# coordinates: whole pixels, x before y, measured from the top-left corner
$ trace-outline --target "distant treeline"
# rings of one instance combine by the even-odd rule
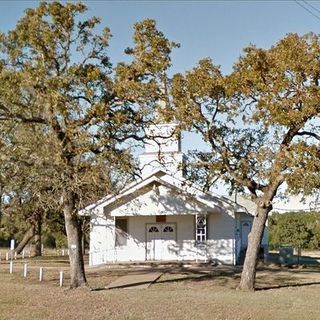
[[[270,249],[276,249],[280,245],[285,245],[300,246],[305,249],[320,249],[320,212],[289,212],[284,214],[274,213],[269,217],[269,243]]]

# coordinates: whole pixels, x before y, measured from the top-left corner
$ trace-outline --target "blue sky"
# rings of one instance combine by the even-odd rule
[[[102,26],[108,26],[111,30],[113,37],[110,44],[110,51],[111,61],[115,63],[124,59],[123,49],[131,45],[132,31],[132,25],[136,22],[146,18],[152,18],[156,20],[159,28],[170,40],[181,43],[181,48],[175,50],[173,54],[173,63],[172,72],[182,72],[193,67],[200,58],[211,57],[215,63],[220,64],[224,73],[231,72],[233,64],[239,56],[243,48],[251,43],[255,44],[260,47],[268,48],[274,44],[286,34],[290,32],[296,32],[300,34],[304,34],[311,31],[316,33],[320,32],[320,1],[299,1],[300,5],[295,1],[184,1],[101,1],[84,1],[89,8],[88,16],[96,15],[102,18]],[[12,1],[1,0],[0,5],[0,30],[4,32],[14,27],[26,8],[37,6],[38,1]],[[183,150],[199,147],[201,141],[196,137],[185,134]],[[312,11],[318,18],[301,7],[301,5]]]
[[[113,63],[124,59],[123,50],[131,44],[132,30],[132,24],[146,18],[152,18],[157,20],[159,29],[163,31],[168,38],[181,44],[181,48],[176,50],[173,54],[173,65],[172,72],[180,72],[192,68],[198,60],[204,57],[211,57],[216,63],[220,64],[225,73],[230,72],[233,64],[240,55],[242,48],[252,43],[265,48],[269,47],[289,32],[296,32],[303,34],[310,31],[319,32],[320,20],[313,16],[294,1],[185,1],[84,1],[89,7],[88,15],[95,15],[102,18],[102,25],[110,26],[113,36],[110,46],[110,53]],[[13,27],[26,8],[38,5],[37,1],[12,1],[1,0],[0,5],[0,30],[5,31]],[[320,2],[314,1],[307,2],[320,11]],[[320,12],[313,10],[320,18]],[[299,3],[307,7],[305,2]]]

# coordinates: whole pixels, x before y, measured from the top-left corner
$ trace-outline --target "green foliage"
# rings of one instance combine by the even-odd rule
[[[172,93],[174,102],[174,112],[170,112],[180,124],[180,129],[190,129],[199,133],[207,144],[209,150],[205,152],[193,152],[188,171],[191,179],[201,182],[205,189],[209,189],[221,178],[231,189],[248,192],[257,205],[240,285],[242,289],[253,290],[256,271],[257,252],[262,238],[263,226],[267,220],[268,214],[272,209],[272,202],[282,184],[286,182],[291,192],[311,193],[320,188],[319,177],[320,106],[319,102],[320,86],[319,60],[320,40],[318,35],[312,34],[301,36],[294,34],[288,34],[271,48],[265,49],[250,46],[244,49],[244,53],[235,64],[232,74],[224,76],[216,65],[209,59],[199,61],[198,65],[191,70],[174,76]],[[299,229],[299,237],[292,240],[303,245],[312,242],[316,245],[308,229],[297,223],[288,233]],[[280,237],[286,241],[286,234]]]
[[[263,49],[252,46],[245,48],[243,54],[235,64],[232,74],[223,76],[219,67],[209,59],[200,60],[197,66],[183,74],[174,75],[172,92],[175,104],[174,116],[179,122],[182,129],[192,129],[199,133],[211,151],[194,153],[192,170],[208,171],[206,185],[214,184],[218,176],[232,187],[246,187],[254,199],[268,189],[271,195],[285,179],[291,190],[295,192],[301,191],[310,193],[319,186],[319,148],[320,132],[319,117],[320,111],[319,104],[320,82],[319,63],[320,42],[318,34],[310,34],[302,36],[294,34],[288,34],[271,48]]]
[[[107,194],[115,193],[137,174],[137,164],[133,157],[133,150],[146,137],[145,128],[154,119],[161,90],[160,85],[166,81],[166,72],[170,65],[170,52],[175,46],[156,27],[156,22],[150,19],[136,23],[134,33],[134,47],[126,51],[133,58],[131,63],[121,63],[114,69],[108,58],[108,49],[111,32],[106,26],[99,33],[96,26],[101,22],[98,17],[86,18],[83,14],[87,9],[85,3],[40,2],[38,7],[26,10],[24,16],[19,20],[14,29],[6,33],[0,33],[0,138],[0,166],[5,169],[0,178],[0,198],[12,195],[20,200],[20,207],[25,209],[24,216],[36,212],[45,215],[48,211],[63,212],[69,244],[77,244],[70,254],[71,286],[76,287],[85,282],[84,269],[79,232],[82,222],[76,212],[88,203],[96,200]],[[65,246],[65,237],[59,237],[53,229],[48,235],[55,236],[56,246]]]
[[[271,248],[276,248],[280,245],[287,245],[300,246],[306,249],[319,249],[320,245],[320,213],[316,212],[304,213],[306,212],[291,212],[280,214],[276,213],[272,215],[269,219],[269,244]]]
[[[113,69],[107,53],[111,32],[106,26],[99,34],[95,29],[100,22],[100,18],[94,17],[84,20],[80,18],[87,9],[85,5],[80,3],[62,3],[54,1],[43,2],[36,8],[27,10],[14,29],[5,34],[0,34],[0,53],[1,57],[0,80],[2,84],[0,88],[0,103],[1,165],[8,167],[1,180],[5,180],[5,193],[16,192],[24,193],[30,202],[45,209],[51,208],[60,210],[65,193],[73,193],[77,208],[110,192],[114,192],[134,176],[137,169],[132,153],[134,146],[138,145],[145,136],[144,128],[154,117],[156,105],[155,101],[159,98],[161,82],[166,79],[166,71],[171,65],[170,54],[172,49],[178,45],[166,39],[161,31],[157,30],[155,21],[148,19],[134,25],[134,46],[126,52],[133,58],[131,63],[121,63]]]

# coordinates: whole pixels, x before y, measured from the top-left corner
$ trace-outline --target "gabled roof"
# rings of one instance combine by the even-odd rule
[[[101,207],[105,207],[110,205],[117,201],[125,201],[124,198],[150,185],[154,184],[163,185],[169,188],[192,197],[204,206],[212,209],[216,211],[232,211],[233,209],[232,205],[230,205],[230,201],[221,197],[217,197],[210,192],[203,192],[198,187],[184,179],[178,179],[161,169],[158,169],[143,180],[134,182],[130,184],[125,188],[118,193],[120,194],[109,195],[96,202],[89,205],[79,211],[79,215],[90,215],[91,210],[96,210]]]
[[[90,215],[89,211],[96,209],[96,208],[101,206],[105,206],[117,200],[123,196],[125,194],[131,190],[136,190],[137,188],[141,188],[147,185],[153,181],[155,177],[167,174],[165,172],[161,170],[156,170],[158,171],[154,172],[150,175],[144,179],[140,181],[135,181],[131,183],[117,194],[111,194],[104,197],[99,200],[88,205],[80,210],[79,210],[78,214],[81,215]]]
[[[234,208],[235,212],[244,213],[252,216],[255,215],[256,209],[256,205],[253,201],[246,197],[245,196],[232,194],[230,197],[222,197],[231,203]]]

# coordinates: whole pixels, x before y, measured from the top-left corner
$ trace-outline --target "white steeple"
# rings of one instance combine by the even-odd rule
[[[140,155],[140,167],[142,171],[142,176],[145,177],[149,175],[157,169],[162,169],[168,172],[178,178],[183,176],[183,163],[184,157],[181,151],[181,135],[176,133],[177,123],[159,123],[149,126],[146,130],[147,139],[145,142],[145,148],[144,153]],[[165,109],[170,101],[166,100],[167,94],[167,89],[164,83],[162,90],[165,98],[158,101],[158,108]]]
[[[173,123],[165,123],[161,124],[156,124],[151,126],[146,129],[146,133],[148,138],[145,142],[145,148],[144,153],[140,155],[140,165],[142,172],[142,176],[145,177],[149,175],[157,169],[162,169],[168,172],[178,178],[183,176],[183,154],[181,151],[181,139],[180,135],[176,134],[175,131],[177,124]]]

